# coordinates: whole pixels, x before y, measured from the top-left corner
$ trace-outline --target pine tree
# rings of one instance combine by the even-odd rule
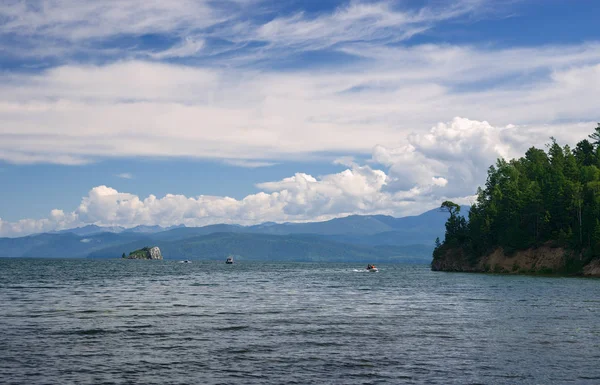
[[[595,132],[589,135],[588,137],[594,141],[593,144],[597,147],[600,143],[600,123],[597,123],[597,127],[595,128]]]
[[[470,210],[468,222],[460,213],[460,205],[450,201],[443,202],[440,208],[450,214],[446,224],[446,234],[443,242],[436,241],[436,248],[460,247],[469,255],[481,256],[500,246],[506,251],[536,247],[548,242],[574,250],[573,255],[600,255],[600,154],[600,123],[589,137],[593,142],[586,139],[580,141],[574,149],[567,146],[561,147],[553,137],[546,151],[533,147],[528,150],[523,158],[507,161],[501,158],[489,168],[485,186],[478,189],[476,202]]]

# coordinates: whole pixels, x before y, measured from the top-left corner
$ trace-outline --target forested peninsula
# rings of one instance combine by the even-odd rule
[[[465,218],[458,204],[446,200],[440,208],[450,213],[443,242],[436,241],[436,247],[433,253],[432,270],[439,271],[485,272],[523,274],[550,274],[600,276],[600,122],[593,133],[578,143],[574,149],[559,145],[553,137],[545,150],[531,147],[522,158],[508,161],[499,158],[489,169],[485,186],[478,188],[476,200]]]

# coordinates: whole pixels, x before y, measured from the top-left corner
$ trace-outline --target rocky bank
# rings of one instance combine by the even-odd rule
[[[582,260],[580,255],[574,255],[566,249],[558,247],[551,247],[546,245],[536,248],[532,248],[515,252],[510,254],[505,253],[502,248],[498,248],[489,254],[475,259],[467,257],[461,248],[446,249],[432,261],[432,270],[437,271],[472,272],[481,272],[515,274],[547,274],[578,275],[594,277],[600,277],[600,259],[593,259],[587,262]]]

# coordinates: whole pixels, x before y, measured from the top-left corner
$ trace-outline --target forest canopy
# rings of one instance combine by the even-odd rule
[[[434,260],[444,249],[461,247],[467,255],[475,258],[484,255],[501,246],[507,253],[550,243],[554,246],[570,249],[587,258],[600,256],[600,122],[594,132],[571,149],[568,145],[562,146],[552,137],[546,151],[531,146],[523,158],[507,161],[499,158],[489,169],[485,186],[478,188],[476,201],[468,212],[468,220],[460,215],[460,206],[448,201],[443,203],[441,208],[451,214],[446,224],[445,240],[435,249]]]

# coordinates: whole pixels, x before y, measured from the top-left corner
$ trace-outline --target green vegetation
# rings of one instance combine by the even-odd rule
[[[517,251],[544,245],[563,248],[568,251],[565,268],[572,272],[578,270],[590,260],[600,255],[600,122],[592,135],[578,143],[573,150],[567,146],[561,147],[552,137],[546,151],[531,147],[522,158],[509,161],[498,159],[495,165],[489,168],[485,187],[478,189],[476,203],[471,207],[467,221],[460,213],[460,205],[447,201],[440,207],[450,214],[446,227],[445,240],[434,250],[434,261],[450,250],[460,249],[470,263],[474,264],[481,257],[500,247],[509,255]]]
[[[144,259],[150,252],[150,248],[148,247],[143,247],[143,248],[129,253],[129,258],[135,258]]]

